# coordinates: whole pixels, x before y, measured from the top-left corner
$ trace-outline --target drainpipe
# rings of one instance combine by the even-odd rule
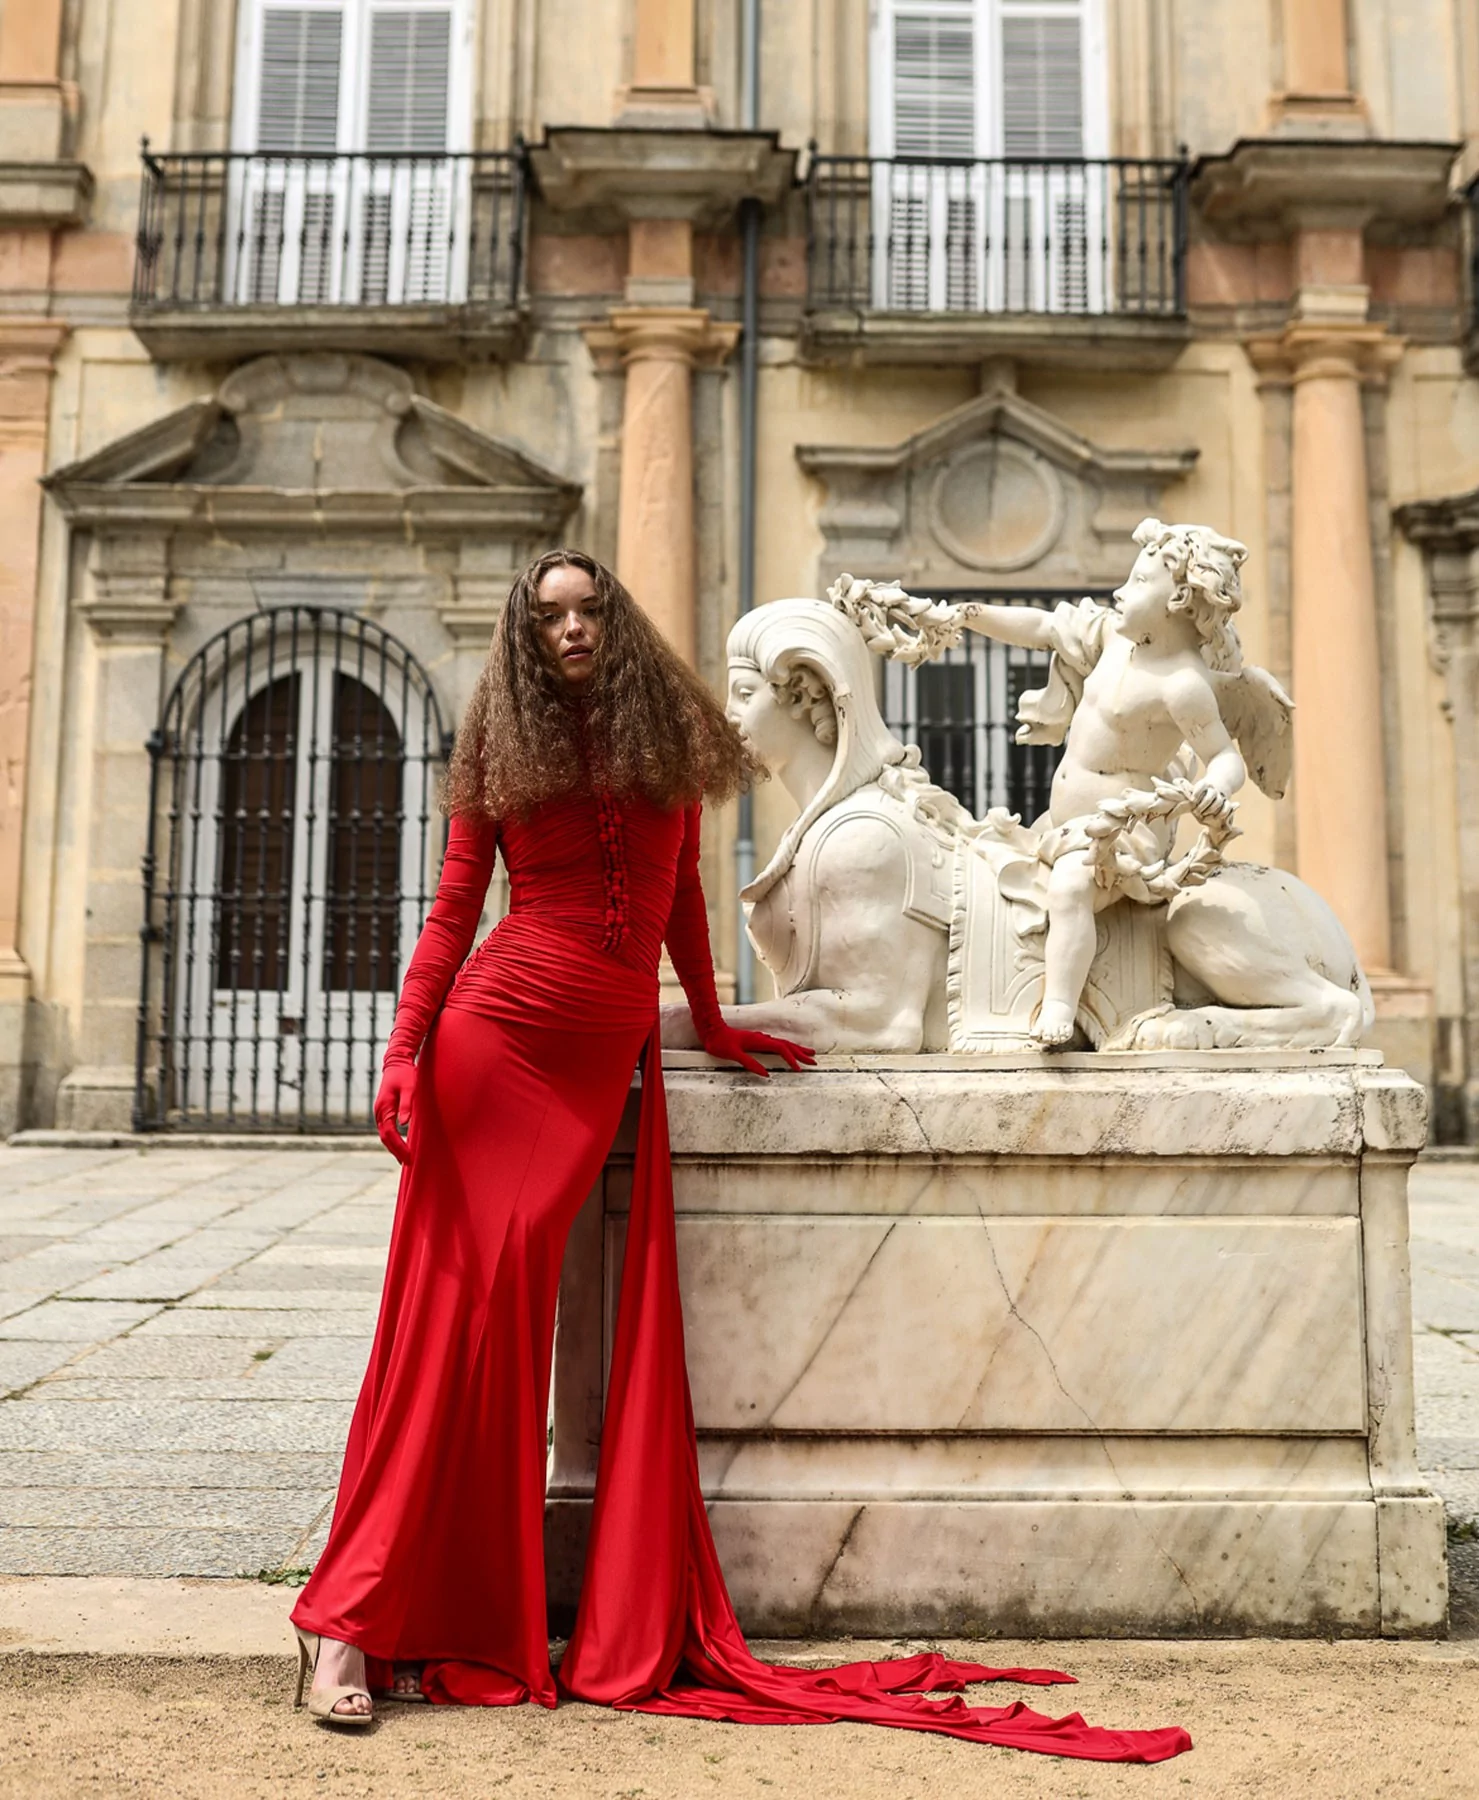
[[[740,369],[738,605],[741,614],[751,610],[755,602],[755,538],[758,370],[758,267],[761,203],[753,197],[741,203],[742,263],[742,323]],[[742,127],[749,131],[759,130],[760,31],[759,0],[742,0]],[[737,887],[745,888],[756,874],[752,794],[740,796],[735,854]],[[754,954],[739,910],[736,952],[736,997],[742,1004],[754,1000]]]

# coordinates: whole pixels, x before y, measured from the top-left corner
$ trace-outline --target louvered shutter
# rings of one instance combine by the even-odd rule
[[[898,158],[972,158],[976,152],[977,76],[975,21],[970,7],[913,8],[893,14],[889,62],[893,126],[892,154]],[[944,172],[899,164],[888,174],[886,304],[894,309],[919,310],[941,302],[931,294],[943,237],[952,246],[965,246],[975,233],[970,199],[955,199],[945,202],[948,179]],[[969,272],[958,255],[949,280],[953,295],[945,304],[959,305],[969,283]]]
[[[267,7],[263,12],[256,137],[256,149],[275,152],[332,153],[338,148],[340,78],[342,50],[342,13],[334,8]]]
[[[255,132],[257,150],[284,159],[253,164],[247,180],[246,225],[235,279],[242,300],[265,303],[311,303],[329,299],[336,234],[336,206],[327,175],[339,145],[343,20],[342,9],[268,6],[262,12]]]
[[[971,157],[975,155],[976,92],[975,22],[968,12],[914,12],[895,16],[892,57],[894,140],[892,148],[894,156]]]
[[[448,8],[383,8],[370,12],[365,149],[382,157],[443,152],[447,145],[452,14]],[[428,161],[398,164],[387,186],[377,181],[364,199],[363,299],[370,304],[391,299],[401,303],[441,299],[447,296],[449,264],[450,172],[445,165]]]
[[[1001,61],[1003,149],[1006,156],[1057,159],[1081,157],[1084,145],[1082,22],[1078,16],[1038,17],[1007,17],[1001,20]]]
[[[433,152],[446,150],[451,34],[450,9],[378,9],[371,13],[365,148],[372,152]]]
[[[1085,149],[1083,41],[1082,19],[1076,8],[1057,15],[1008,15],[1001,18],[1000,55],[1002,145],[1005,156],[1064,162],[1065,167],[1009,175],[1004,257],[1007,309],[1013,310],[1083,311],[1087,305],[1087,221],[1083,172],[1073,165]]]

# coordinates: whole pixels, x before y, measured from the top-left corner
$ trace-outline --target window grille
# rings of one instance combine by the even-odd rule
[[[437,699],[417,658],[380,626],[342,611],[295,605],[266,611],[231,625],[196,653],[174,685],[152,739],[150,833],[144,871],[144,919],[135,1116],[138,1128],[305,1130],[366,1129],[405,956],[425,920],[444,837],[435,799],[438,773],[447,751]]]
[[[950,792],[978,818],[992,807],[1003,807],[1029,824],[1047,810],[1053,776],[1062,755],[1061,747],[1016,744],[1017,708],[1023,693],[1047,682],[1048,652],[1003,644],[969,632],[961,645],[941,658],[912,669],[897,663],[884,664],[884,710],[886,723],[903,741],[920,747],[922,763],[936,783]],[[1051,608],[1062,601],[1076,602],[1085,595],[1108,602],[1112,590],[1017,590],[931,589],[931,598],[947,601],[977,600]]]

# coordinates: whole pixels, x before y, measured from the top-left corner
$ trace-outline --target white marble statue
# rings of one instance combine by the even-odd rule
[[[836,1051],[1055,1049],[1081,1040],[1110,1049],[1354,1046],[1373,1019],[1371,996],[1348,937],[1326,903],[1289,873],[1223,858],[1245,776],[1277,799],[1288,782],[1292,704],[1268,672],[1244,664],[1234,626],[1245,547],[1206,528],[1146,520],[1133,534],[1140,553],[1112,608],[1091,600],[1047,610],[979,603],[940,605],[890,585],[840,578],[823,602],[777,601],[741,618],[730,635],[729,713],[799,806],[768,867],[744,890],[751,940],[775,980],[777,999],[726,1010],[728,1017]],[[1047,685],[1021,700],[1019,742],[1065,744],[1046,817],[1026,824],[996,809],[979,821],[934,784],[881,718],[867,651],[917,665],[958,642],[966,629],[1052,653]],[[665,1042],[691,1042],[684,1008],[666,1015]],[[1181,818],[1195,826],[1193,842],[1177,852]]]
[[[975,823],[952,796],[931,784],[919,765],[919,753],[889,732],[877,706],[874,663],[858,626],[835,606],[810,599],[787,599],[764,605],[739,620],[729,637],[729,712],[760,758],[793,798],[799,811],[768,864],[742,892],[750,936],[776,987],[776,999],[725,1009],[727,1018],[770,1027],[825,1052],[947,1050],[946,981],[956,839]],[[664,1009],[663,1041],[671,1047],[697,1047],[685,1006]]]

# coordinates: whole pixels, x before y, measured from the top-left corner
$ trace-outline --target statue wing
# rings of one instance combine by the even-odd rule
[[[1274,800],[1283,798],[1292,772],[1292,714],[1295,703],[1268,671],[1250,664],[1236,673],[1212,672],[1223,723],[1237,744],[1256,786]]]

